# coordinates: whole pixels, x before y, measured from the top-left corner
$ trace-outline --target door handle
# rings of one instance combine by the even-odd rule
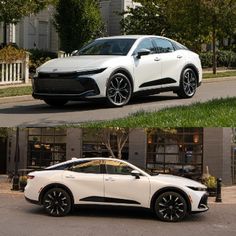
[[[112,182],[116,180],[111,177],[108,178],[105,178],[105,181],[111,181]]]
[[[180,59],[184,56],[178,55],[177,58]]]
[[[153,60],[156,61],[157,61],[157,62],[161,60],[159,57],[157,57]]]
[[[74,179],[75,177],[71,175],[67,176],[65,176],[65,178]]]

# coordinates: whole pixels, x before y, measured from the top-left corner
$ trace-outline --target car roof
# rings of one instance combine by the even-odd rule
[[[96,160],[112,160],[112,161],[116,160],[122,162],[127,163],[127,162],[120,159],[108,157],[94,157],[80,158],[72,157],[72,159],[67,161],[63,162],[50,166],[44,169],[49,169],[63,165],[76,162],[79,161],[79,162],[83,161]]]
[[[137,39],[151,37],[165,38],[165,37],[154,35],[119,35],[115,36],[112,36],[100,38],[97,40],[106,39]]]

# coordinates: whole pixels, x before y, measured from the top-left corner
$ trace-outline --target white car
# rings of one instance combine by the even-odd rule
[[[37,69],[36,74],[32,81],[33,83],[33,97],[36,99],[41,99],[51,106],[61,106],[65,104],[69,101],[87,99],[93,99],[106,98],[107,102],[112,106],[123,106],[127,104],[134,95],[152,94],[169,91],[172,91],[182,98],[190,98],[195,94],[197,87],[201,85],[202,77],[202,71],[201,62],[198,55],[177,42],[167,38],[148,35],[150,36],[121,36],[102,38],[96,40],[84,47],[73,56],[66,58],[61,58],[48,61]]]
[[[25,197],[29,202],[42,205],[48,214],[54,216],[63,216],[69,213],[72,209],[74,205],[87,204],[94,204],[118,206],[129,206],[149,208],[155,212],[159,219],[166,221],[181,221],[188,213],[208,211],[206,187],[195,181],[181,177],[159,174],[154,176],[125,161],[111,158],[93,158],[74,159],[46,168],[45,170],[32,172],[28,176],[27,186],[25,188]]]

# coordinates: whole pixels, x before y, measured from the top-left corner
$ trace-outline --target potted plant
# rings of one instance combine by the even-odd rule
[[[25,187],[27,184],[27,176],[20,176],[19,181],[20,186],[20,190],[24,191]]]
[[[216,196],[216,194],[217,182],[216,177],[210,175],[207,177],[203,178],[203,184],[207,186],[207,190],[209,194],[209,196],[213,196],[212,197]]]

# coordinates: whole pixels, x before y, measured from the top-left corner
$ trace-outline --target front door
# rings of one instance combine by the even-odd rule
[[[131,175],[131,171],[135,169],[125,163],[114,160],[105,160],[106,170],[106,174],[104,174],[105,201],[109,203],[121,205],[129,205],[138,206],[149,207],[149,197],[150,189],[149,178],[146,176],[142,176],[138,179]]]
[[[153,89],[161,87],[161,84],[159,80],[161,79],[161,73],[162,73],[161,69],[162,67],[161,60],[156,53],[154,45],[152,41],[152,39],[148,38],[143,40],[142,40],[137,47],[134,53],[134,85],[135,83],[134,91],[138,90],[142,90]],[[147,49],[151,51],[151,54],[140,57],[142,58],[137,58],[137,52],[144,49]]]

